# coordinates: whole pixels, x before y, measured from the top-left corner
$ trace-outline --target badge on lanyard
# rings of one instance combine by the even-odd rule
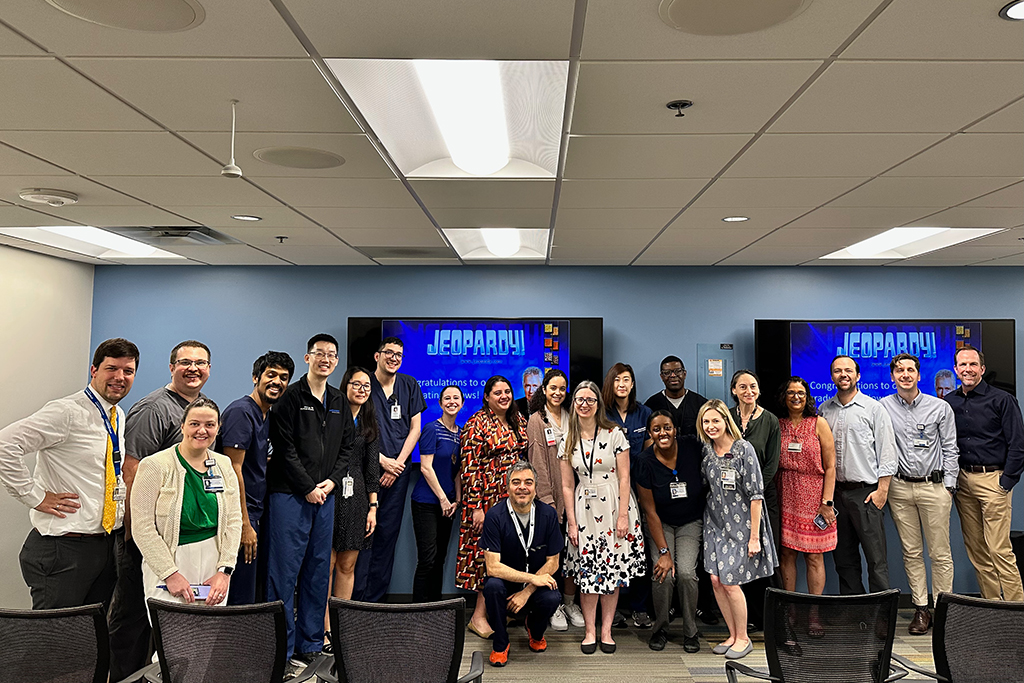
[[[726,468],[723,468],[721,472],[721,483],[724,490],[735,490],[736,486],[736,470],[730,467]]]
[[[350,475],[346,475],[342,480],[342,498],[350,498],[354,493],[354,479]]]
[[[584,499],[597,499],[598,495],[597,489],[593,487],[582,487],[582,495]]]
[[[103,421],[112,449],[111,459],[116,482],[111,497],[114,502],[122,502],[126,500],[127,488],[124,483],[121,471],[121,455],[119,445],[119,436],[110,421],[105,411],[91,389],[87,387],[84,392],[98,410]]]
[[[553,428],[549,427],[544,430],[546,442],[548,446],[553,446],[557,444],[556,439]]]
[[[917,424],[918,435],[917,438],[913,439],[913,446],[916,448],[927,448],[929,444],[924,432],[926,425],[922,424]]]
[[[687,482],[670,482],[669,487],[671,499],[681,499],[687,497]]]
[[[520,543],[527,555],[527,569],[528,571],[529,558],[528,556],[530,547],[532,547],[534,538],[535,525],[536,505],[531,504],[527,535],[524,536],[522,527],[514,508],[510,500],[506,498],[506,502],[513,521],[513,525],[517,531],[518,536]]]
[[[802,452],[802,443],[798,442],[790,442],[787,447],[788,452],[797,453]]]
[[[208,493],[219,493],[224,491],[224,478],[218,475],[211,475],[208,471],[207,476],[203,477],[204,491]]]
[[[115,502],[122,502],[126,500],[127,488],[120,476],[117,477],[117,482],[112,492],[112,500]]]
[[[391,420],[397,420],[401,419],[401,406],[396,403],[391,405],[390,416]]]

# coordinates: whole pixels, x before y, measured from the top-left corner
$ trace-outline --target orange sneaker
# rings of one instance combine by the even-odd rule
[[[491,650],[489,660],[491,665],[495,667],[504,667],[508,661],[508,654],[510,649],[510,645],[505,648],[505,650],[500,652]]]
[[[529,639],[529,646],[532,651],[537,652],[544,652],[547,648],[546,638],[543,637],[539,640],[535,640],[530,632],[528,625],[526,629]]]

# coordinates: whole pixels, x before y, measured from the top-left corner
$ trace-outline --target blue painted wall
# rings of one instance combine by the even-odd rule
[[[1016,320],[1017,387],[1024,387],[1024,269],[1011,267],[950,269],[898,267],[712,268],[370,267],[287,267],[99,266],[95,271],[92,344],[114,336],[124,336],[138,343],[143,358],[130,400],[136,400],[168,381],[168,352],[176,342],[194,337],[212,346],[213,368],[205,393],[223,405],[251,390],[251,362],[268,349],[288,351],[301,364],[306,338],[323,330],[336,336],[344,347],[348,316],[604,317],[605,365],[619,360],[633,364],[641,397],[661,389],[657,363],[667,354],[678,354],[692,371],[687,385],[695,387],[694,369],[697,343],[734,343],[736,367],[753,366],[753,320],[757,318],[835,319],[864,318],[1012,318]],[[391,592],[410,593],[416,553],[411,524],[406,520],[400,540]],[[958,518],[952,515],[957,592],[977,592],[976,579],[960,538]],[[892,585],[906,589],[899,540],[889,520],[889,565]],[[1014,527],[1024,526],[1019,493]],[[830,567],[828,592],[838,588]],[[463,420],[477,407],[467,405]],[[447,586],[453,585],[451,561]]]

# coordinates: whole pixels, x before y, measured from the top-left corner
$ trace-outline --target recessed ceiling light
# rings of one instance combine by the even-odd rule
[[[876,259],[891,260],[908,258],[944,248],[999,231],[999,228],[956,228],[934,227],[903,227],[891,229],[843,249],[821,257],[823,259]]]
[[[0,228],[0,233],[35,243],[96,258],[111,258],[119,260],[129,258],[185,258],[180,256],[106,230],[87,226],[45,226],[22,228]]]
[[[259,148],[252,153],[255,158],[265,163],[289,168],[318,170],[339,167],[345,163],[345,159],[338,155],[322,150],[310,148],[289,146]]]
[[[1002,8],[999,13],[999,17],[1009,20],[1017,21],[1024,20],[1024,0],[1015,0]]]
[[[518,231],[513,228],[486,228],[481,230],[486,248],[495,256],[501,258],[506,258],[512,256],[518,252],[521,246],[521,243]]]
[[[240,221],[252,222],[261,221],[262,219],[261,217],[253,215],[238,214],[230,216],[232,219]]]
[[[151,32],[176,32],[195,28],[205,20],[205,9],[195,0],[148,0],[144,3],[134,0],[46,0],[50,5],[63,12],[76,18],[99,25],[113,28]]]
[[[749,220],[749,217],[743,216],[728,216],[722,218],[722,221],[727,222],[744,222]]]
[[[506,261],[544,261],[549,233],[547,228],[444,228],[444,232],[460,257],[467,261],[501,260]]]

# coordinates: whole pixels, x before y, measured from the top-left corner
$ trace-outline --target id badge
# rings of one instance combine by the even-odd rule
[[[687,482],[670,482],[669,486],[670,492],[671,499],[679,499],[687,497]]]
[[[397,420],[401,419],[401,406],[398,404],[392,404],[390,412],[390,418],[393,420]]]
[[[112,500],[115,502],[122,502],[126,500],[127,488],[123,481],[119,478],[115,486],[112,491]]]
[[[928,448],[929,444],[928,439],[919,438],[913,439],[913,447],[918,448]]]
[[[584,499],[597,499],[598,495],[596,488],[584,487],[582,491]]]
[[[204,465],[208,468],[212,468],[212,467],[216,466],[216,462],[212,457],[210,458],[209,458],[204,461]]]
[[[723,489],[728,490],[735,490],[736,486],[736,470],[729,468],[731,469],[723,469],[721,473],[721,481]]]
[[[544,431],[546,442],[548,446],[555,446],[557,442],[555,437],[553,428],[548,427]]]
[[[354,479],[350,476],[345,476],[342,480],[342,498],[349,498],[353,495],[354,491]]]
[[[219,493],[224,491],[224,479],[220,476],[203,477],[204,491],[208,493]]]
[[[802,443],[798,442],[790,442],[787,447],[788,452],[797,453],[802,452]]]

